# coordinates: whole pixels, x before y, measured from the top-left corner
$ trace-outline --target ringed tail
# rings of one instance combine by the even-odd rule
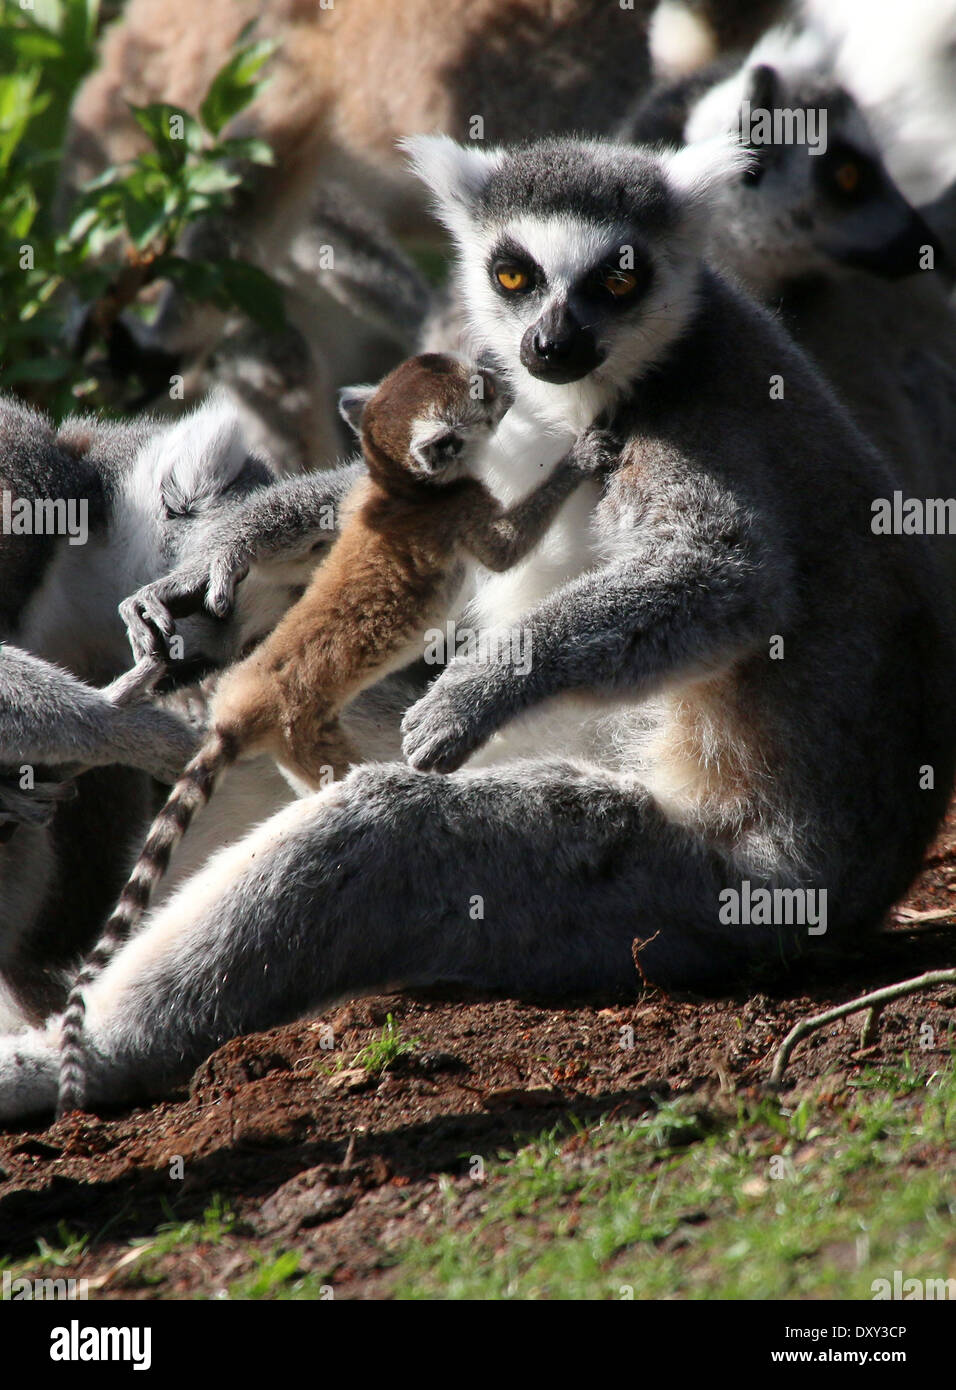
[[[86,992],[131,936],[169,864],[173,851],[187,832],[197,812],[208,804],[223,773],[240,755],[240,741],[233,734],[215,729],[187,766],[151,825],[143,848],[115,908],[92,951],[86,957],[71,988],[62,1018],[57,1117],[84,1106],[86,1085],[85,1030]]]

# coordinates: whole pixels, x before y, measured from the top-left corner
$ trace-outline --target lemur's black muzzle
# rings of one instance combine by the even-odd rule
[[[591,372],[603,359],[604,354],[598,346],[592,331],[581,324],[567,304],[554,304],[523,336],[520,349],[520,361],[529,373],[538,379],[556,384],[566,384],[580,380]]]

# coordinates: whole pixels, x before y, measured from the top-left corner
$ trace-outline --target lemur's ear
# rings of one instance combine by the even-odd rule
[[[768,63],[759,63],[747,72],[747,90],[746,97],[750,104],[751,112],[759,109],[771,111],[784,105],[784,93],[780,76],[776,68]]]
[[[721,134],[695,142],[663,156],[667,182],[678,193],[687,209],[709,213],[722,190],[730,184],[737,183],[755,162],[754,152],[743,145],[731,134]]]
[[[371,385],[360,385],[340,389],[338,396],[338,407],[340,415],[346,421],[356,434],[360,434],[363,415],[366,406],[374,394],[377,388]]]
[[[445,135],[416,135],[398,142],[407,154],[412,170],[430,189],[435,200],[437,214],[454,235],[464,230],[469,226],[469,214],[480,191],[502,161],[502,151],[487,151],[460,144]]]
[[[437,422],[417,433],[411,444],[410,453],[419,466],[418,470],[427,474],[437,474],[454,462],[464,448],[464,442],[461,436],[453,427],[441,422]]]

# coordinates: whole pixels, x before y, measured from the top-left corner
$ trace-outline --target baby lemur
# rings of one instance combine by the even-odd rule
[[[592,430],[583,435],[542,485],[507,510],[477,478],[464,476],[509,403],[490,372],[445,354],[424,354],[405,361],[377,386],[342,391],[339,408],[359,434],[368,472],[346,496],[340,536],[302,596],[259,647],[223,675],[212,703],[210,732],[155,819],[140,856],[101,937],[77,976],[63,1019],[60,1113],[82,1104],[84,1084],[83,1035],[86,990],[128,938],[196,812],[208,802],[222,773],[240,757],[267,754],[315,790],[359,760],[338,722],[339,711],[360,692],[421,654],[423,628],[445,617],[463,574],[463,551],[492,571],[505,571],[529,554],[573,489],[605,461],[602,435]]]

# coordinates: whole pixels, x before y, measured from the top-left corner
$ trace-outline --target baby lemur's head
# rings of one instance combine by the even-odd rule
[[[474,455],[507,409],[509,398],[490,370],[448,354],[428,353],[408,359],[387,375],[379,385],[344,388],[339,395],[339,411],[360,437],[369,473],[386,491],[407,493],[410,484],[445,484],[467,474]]]

